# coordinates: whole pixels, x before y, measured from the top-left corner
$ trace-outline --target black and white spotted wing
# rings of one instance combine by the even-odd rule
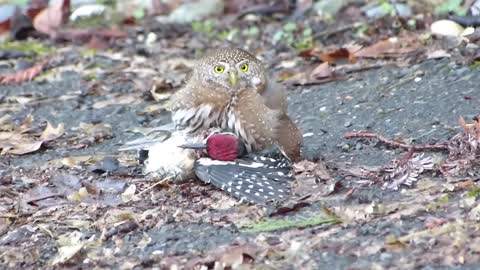
[[[241,200],[257,204],[263,204],[272,201],[282,201],[287,199],[290,193],[290,185],[293,178],[290,172],[291,170],[290,163],[286,161],[279,161],[264,157],[252,156],[229,162],[213,160],[209,158],[202,158],[196,161],[194,168],[196,174],[200,180],[213,185],[227,192],[232,196]]]

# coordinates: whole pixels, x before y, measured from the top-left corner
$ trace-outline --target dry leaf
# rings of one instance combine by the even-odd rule
[[[171,90],[173,89],[172,85],[167,82],[166,79],[162,78],[158,78],[153,81],[152,86],[150,90],[150,92],[155,101],[161,101],[170,98],[170,97],[173,93]]]
[[[2,150],[1,155],[4,155],[8,153],[18,155],[22,155],[34,152],[40,149],[40,148],[43,143],[42,141],[31,141],[25,140],[21,138],[22,139],[13,139],[5,141],[4,140],[0,140],[0,147]]]
[[[333,73],[333,71],[328,62],[324,62],[316,67],[311,73],[310,76],[313,80],[318,80],[326,78],[332,77]]]
[[[14,73],[8,74],[0,74],[0,85],[4,84],[2,85],[16,84],[24,82],[33,80],[33,78],[37,77],[43,70],[46,64],[47,63],[39,63],[27,69],[19,71]]]
[[[329,63],[335,62],[339,60],[345,59],[351,62],[355,62],[357,60],[356,59],[355,55],[351,54],[349,50],[346,48],[340,48],[333,51],[325,53],[317,54],[312,54],[325,62],[331,62]]]
[[[121,195],[122,200],[123,202],[127,202],[133,200],[135,201],[139,199],[135,195],[136,190],[136,186],[135,184],[131,184]]]
[[[254,257],[255,253],[255,248],[251,246],[245,245],[241,245],[243,246],[234,246],[224,251],[219,261],[225,265],[230,267],[234,269],[238,268],[240,265],[245,264],[251,262]]]
[[[70,167],[74,167],[78,165],[91,159],[93,157],[91,156],[76,156],[74,157],[67,157],[63,158],[60,160],[61,164]]]
[[[21,126],[17,128],[11,132],[0,132],[0,149],[2,150],[0,154],[4,155],[8,153],[16,155],[22,155],[34,152],[40,149],[43,143],[54,140],[60,137],[64,132],[64,125],[60,124],[55,128],[47,121],[47,126],[41,135],[39,139],[30,138],[28,134],[24,134],[31,129],[31,124],[33,121],[33,117],[27,116]]]
[[[465,30],[465,28],[459,24],[453,21],[449,20],[440,20],[432,23],[430,27],[430,32],[431,30],[432,34],[443,36],[447,36],[460,37]]]
[[[384,185],[385,188],[390,189],[397,190],[401,185],[412,186],[414,182],[418,181],[419,176],[425,171],[430,171],[434,169],[433,159],[430,157],[423,157],[423,153],[419,155],[416,155],[406,161],[402,160],[394,160],[389,164],[383,168],[383,172],[387,174],[383,177],[386,182]]]
[[[72,258],[84,247],[85,243],[81,241],[82,233],[77,231],[73,231],[75,232],[65,234],[60,236],[57,242],[60,247],[58,249],[58,253],[52,262],[52,266],[56,265],[56,264],[68,262]]]
[[[52,0],[53,4],[47,8],[43,10],[34,18],[33,23],[34,28],[38,31],[53,37],[56,35],[56,31],[63,25],[65,24],[68,18],[70,10],[70,0],[59,0],[57,1],[53,1]]]
[[[122,95],[124,96],[120,96],[107,99],[103,101],[97,102],[93,105],[93,108],[98,109],[104,108],[113,105],[118,105],[135,104],[139,102],[139,99],[135,97],[137,96],[127,95]]]
[[[427,59],[435,59],[446,58],[450,58],[451,56],[451,54],[447,53],[445,50],[441,49],[433,51],[427,53]]]
[[[354,53],[354,56],[359,57],[371,58],[388,57],[397,57],[412,52],[416,50],[420,47],[418,40],[414,37],[407,37],[403,38],[393,37],[388,39],[380,41],[373,45],[362,49]]]
[[[55,128],[52,126],[50,122],[47,122],[47,125],[45,129],[42,133],[40,137],[40,140],[44,142],[46,142],[54,140],[60,137],[64,134],[64,125],[65,124],[61,123]]]
[[[71,194],[67,196],[67,199],[70,201],[75,201],[80,202],[88,198],[89,194],[86,188],[84,187],[83,187],[78,190],[78,191]]]

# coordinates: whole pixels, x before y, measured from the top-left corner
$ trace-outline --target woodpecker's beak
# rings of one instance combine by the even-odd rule
[[[230,71],[229,74],[229,80],[232,86],[235,86],[237,84],[238,80],[238,73],[235,71]]]
[[[179,147],[185,149],[202,150],[206,149],[207,147],[207,145],[203,143],[193,143],[189,144],[184,144],[177,147]]]

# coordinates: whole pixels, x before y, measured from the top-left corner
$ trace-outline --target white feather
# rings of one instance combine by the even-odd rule
[[[198,142],[196,139],[186,135],[183,131],[176,131],[172,133],[170,138],[162,142],[157,143],[148,148],[149,156],[145,163],[145,172],[156,177],[170,177],[176,181],[182,181],[193,177],[193,167],[196,155],[193,150],[179,148],[180,145],[194,142]]]

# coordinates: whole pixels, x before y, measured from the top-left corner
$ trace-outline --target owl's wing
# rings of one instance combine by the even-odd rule
[[[282,152],[293,161],[298,160],[301,156],[301,146],[303,143],[302,133],[287,114],[288,108],[286,87],[280,84],[271,79],[268,79],[264,90],[261,94],[267,107],[274,109],[280,110],[282,113],[279,118],[279,122],[276,134],[278,145]]]
[[[301,147],[303,143],[303,137],[301,132],[295,124],[288,115],[284,114],[280,117],[279,127],[278,125],[276,137],[277,139],[278,145],[283,154],[293,161],[298,161],[301,157]]]
[[[251,144],[255,145],[255,150],[261,150],[266,147],[273,145],[275,142],[275,135],[279,122],[278,122],[280,111],[271,109],[266,106],[262,97],[255,91],[251,89],[245,89],[238,94],[238,100],[234,112],[237,119],[237,123],[241,128],[236,127],[236,130],[241,130],[246,134],[238,134],[243,138],[247,140],[246,144]]]
[[[282,111],[283,113],[287,113],[288,106],[287,99],[287,92],[285,86],[281,85],[270,78],[266,82],[265,89],[260,93],[264,99],[266,106],[270,108],[270,109],[274,109]]]

